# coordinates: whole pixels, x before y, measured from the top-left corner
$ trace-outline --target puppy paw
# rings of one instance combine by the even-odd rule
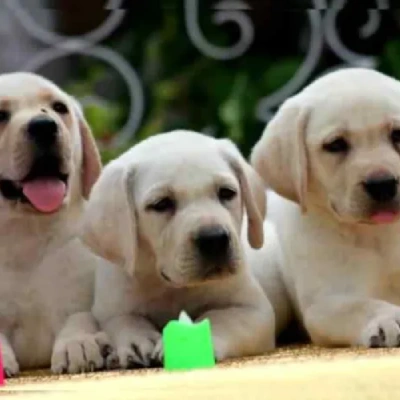
[[[118,354],[117,351],[113,350],[105,357],[105,368],[108,370],[113,370],[120,369],[121,367]]]
[[[4,374],[6,378],[11,378],[17,376],[19,373],[19,366],[13,353],[6,351],[2,354],[3,360],[2,359],[3,363]]]
[[[159,345],[158,344],[161,340],[161,335],[157,332],[153,332],[146,337],[134,337],[128,346],[121,346],[117,348],[118,362],[120,368],[125,369],[130,369],[148,367],[159,365],[159,361],[157,357],[159,357],[159,352],[156,351]],[[116,364],[115,355],[110,355],[112,361],[107,360],[107,364]]]
[[[375,318],[371,320],[362,333],[360,341],[362,346],[373,348],[382,347],[400,347],[400,314],[396,316],[384,316]]]
[[[229,353],[229,348],[228,348],[226,339],[223,338],[222,335],[216,336],[218,335],[214,334],[213,337],[214,355],[216,362],[219,362],[229,358],[230,354]]]
[[[164,355],[163,343],[162,338],[160,338],[157,343],[153,350],[151,357],[151,366],[156,367],[163,367]]]
[[[56,344],[52,354],[51,369],[54,374],[64,374],[66,373],[73,374],[96,371],[104,368],[105,360],[112,351],[112,349],[107,337],[104,333],[100,332],[94,335],[88,334],[65,340],[61,340]]]

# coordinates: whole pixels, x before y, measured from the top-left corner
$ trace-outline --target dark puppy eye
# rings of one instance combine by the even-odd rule
[[[350,147],[349,143],[343,138],[341,137],[323,145],[323,149],[327,152],[334,153],[345,153],[349,151]]]
[[[223,187],[218,190],[218,197],[221,202],[224,202],[232,200],[238,194],[232,189]]]
[[[394,129],[391,133],[391,140],[393,144],[400,144],[400,129]]]
[[[0,123],[5,123],[9,121],[11,114],[9,111],[4,110],[0,110]]]
[[[176,202],[171,198],[169,197],[165,197],[148,206],[148,210],[154,211],[159,213],[172,212],[176,209]]]
[[[53,110],[60,114],[67,114],[69,112],[67,107],[63,102],[57,101],[55,102],[54,102],[52,106]]]

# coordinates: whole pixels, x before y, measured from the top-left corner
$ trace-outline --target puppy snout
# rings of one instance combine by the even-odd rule
[[[397,194],[399,181],[393,175],[389,174],[383,174],[385,175],[373,176],[363,181],[363,185],[364,189],[369,196],[371,198],[375,201],[380,202],[387,202],[394,199]]]
[[[56,142],[58,134],[58,126],[56,122],[52,119],[46,116],[39,116],[34,118],[28,123],[27,128],[27,132],[28,136],[38,147],[43,148],[48,148],[53,146]]]
[[[205,259],[211,261],[221,260],[226,258],[229,252],[230,242],[230,236],[227,230],[220,226],[211,226],[202,228],[198,231],[194,239],[195,244],[201,256]]]

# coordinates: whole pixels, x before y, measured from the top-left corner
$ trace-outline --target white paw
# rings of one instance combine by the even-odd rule
[[[156,366],[160,365],[159,359],[153,359],[158,353],[155,351],[161,339],[161,333],[154,331],[144,337],[145,336],[138,336],[132,337],[128,345],[117,347],[116,352],[110,354],[106,361],[107,367],[109,369],[114,369],[119,367],[123,369],[129,369]],[[117,355],[118,361],[115,359]]]
[[[394,315],[384,316],[377,317],[371,320],[365,328],[362,333],[359,344],[366,347],[400,347],[400,312],[398,315]]]
[[[16,360],[15,356],[11,351],[5,350],[4,350],[2,354],[3,368],[5,377],[8,378],[14,377],[19,374],[19,366]]]
[[[224,360],[229,357],[228,349],[226,344],[226,340],[222,338],[215,335],[213,336],[214,356],[216,361],[219,362]]]
[[[153,350],[151,357],[152,361],[152,365],[157,366],[161,366],[163,365],[164,355],[163,341],[162,338],[160,338],[157,343]]]
[[[102,369],[104,366],[104,357],[107,357],[112,351],[107,337],[104,333],[100,332],[94,335],[92,334],[86,334],[57,342],[53,351],[51,363],[51,371],[56,374],[61,374],[65,373],[74,374],[87,372],[91,372]]]
[[[117,351],[113,349],[109,354],[105,356],[105,368],[108,370],[113,370],[121,368]]]

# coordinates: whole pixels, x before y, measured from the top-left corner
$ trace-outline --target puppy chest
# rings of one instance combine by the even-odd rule
[[[40,289],[27,283],[21,286],[21,288],[14,293],[13,323],[8,334],[11,344],[17,357],[18,362],[23,366],[28,367],[40,367],[45,365],[51,354],[52,345],[54,340],[53,312]]]
[[[9,338],[17,359],[21,367],[28,368],[38,368],[47,367],[50,361],[55,334],[48,314],[46,308],[33,307],[20,310]]]
[[[180,312],[183,310],[189,314],[192,319],[199,317],[200,309],[204,306],[199,301],[181,293],[177,293],[172,291],[153,298],[141,304],[141,313],[147,317],[160,331],[168,322],[174,319],[178,319]]]
[[[62,327],[69,315],[84,308],[91,307],[82,300],[85,294],[80,294],[78,289],[74,294],[68,288],[68,283],[58,279],[62,285],[56,285],[55,281],[39,274],[18,276],[14,275],[9,281],[9,285],[0,285],[0,330],[6,334],[14,351],[20,366],[26,368],[39,368],[48,366],[51,358],[51,353],[56,335]],[[82,292],[88,291],[82,288]]]
[[[381,292],[380,294],[382,299],[392,303],[400,306],[400,270],[395,270],[387,273],[386,279],[382,283]]]
[[[383,300],[396,304],[400,306],[400,251],[392,252],[392,257],[384,257],[380,266],[376,270],[376,286],[378,290],[378,297]]]
[[[34,304],[35,300],[34,296],[30,289],[29,279],[26,274],[22,274],[7,268],[2,268],[0,271],[1,276],[0,283],[0,330],[7,334],[16,324],[20,318],[21,315],[32,308],[32,304]]]

